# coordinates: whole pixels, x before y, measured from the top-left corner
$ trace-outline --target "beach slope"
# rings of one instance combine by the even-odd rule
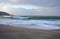
[[[0,39],[60,39],[60,30],[47,30],[35,29],[31,29],[20,27],[16,27],[9,25],[4,25],[0,24]]]

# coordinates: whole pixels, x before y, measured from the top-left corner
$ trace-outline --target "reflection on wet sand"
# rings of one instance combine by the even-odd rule
[[[35,29],[31,29],[20,27],[15,27],[11,25],[12,26],[8,25],[4,25],[0,24],[0,39],[60,39],[60,30],[47,30]]]

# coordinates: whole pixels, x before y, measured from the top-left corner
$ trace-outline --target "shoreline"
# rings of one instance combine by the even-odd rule
[[[50,26],[52,25],[49,26],[45,25],[47,26],[37,25],[28,25],[16,24],[5,24],[8,25],[16,27],[19,27],[31,29],[37,29],[48,30],[56,30],[60,29],[60,27],[58,26]]]
[[[42,30],[40,29],[41,30],[37,29],[31,29],[20,27],[15,27],[10,25],[6,25],[0,24],[0,39],[60,39],[60,30]]]

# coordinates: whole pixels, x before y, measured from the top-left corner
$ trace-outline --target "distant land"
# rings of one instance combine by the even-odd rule
[[[0,12],[0,16],[3,15],[11,15],[6,12]]]
[[[25,16],[13,15],[9,14],[6,12],[1,12],[0,10],[0,16],[7,15],[7,17],[12,18],[19,19],[23,18],[28,17],[27,19],[59,19],[60,21],[60,16]]]

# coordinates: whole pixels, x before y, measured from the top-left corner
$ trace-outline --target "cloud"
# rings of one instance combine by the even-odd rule
[[[10,8],[7,10],[10,10],[11,14],[14,13],[12,14],[19,15],[48,15],[49,16],[50,15],[55,16],[53,15],[58,16],[60,16],[60,0],[7,0],[9,1],[5,0],[3,1],[1,0],[0,5],[1,8],[3,5],[3,12],[5,10],[4,7],[6,7]],[[2,3],[1,4],[1,2],[2,2]],[[6,8],[6,9],[7,9],[8,8]],[[1,10],[1,9],[0,8],[0,10]]]
[[[58,16],[59,15],[60,9],[57,7],[46,7],[40,6],[28,5],[6,5],[1,9],[4,9],[2,10],[10,13],[16,15],[40,15],[51,16],[55,16],[53,15]],[[7,10],[8,11],[6,11],[6,10]]]
[[[26,3],[35,5],[40,6],[50,6],[48,7],[55,6],[53,7],[57,6],[60,6],[60,0],[30,0],[26,1]]]
[[[53,7],[58,7],[59,6],[60,8],[60,0],[0,0],[0,4],[2,1],[3,3],[16,4],[20,4],[18,5],[23,4],[28,4],[40,6]]]
[[[13,8],[20,8],[31,9],[38,9],[40,7],[33,5],[13,5],[7,4],[9,5],[4,5],[0,4],[3,6],[5,6]]]
[[[17,4],[15,3],[19,3],[19,0],[8,0],[9,2]]]

